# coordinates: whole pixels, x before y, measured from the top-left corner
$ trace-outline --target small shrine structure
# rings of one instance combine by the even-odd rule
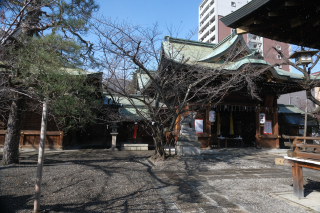
[[[183,67],[193,66],[195,62],[199,66],[207,67],[213,72],[218,69],[221,74],[220,78],[225,78],[249,64],[251,71],[265,69],[255,82],[260,100],[253,98],[248,93],[245,88],[227,94],[222,101],[216,104],[215,100],[198,108],[195,120],[195,130],[202,148],[206,148],[217,144],[221,142],[228,143],[232,143],[240,141],[235,139],[240,139],[244,143],[240,146],[256,146],[266,148],[280,148],[280,141],[277,99],[280,95],[303,90],[300,83],[302,82],[304,76],[297,74],[288,72],[272,66],[264,60],[262,55],[255,49],[250,49],[245,42],[242,35],[237,35],[235,31],[217,44],[207,43],[174,38],[167,36],[162,44],[162,59],[169,60],[176,63],[181,63],[177,58],[183,57],[189,59]],[[242,50],[240,54],[232,60],[227,61],[227,55],[236,50]],[[214,111],[216,118],[214,122],[210,122],[209,115]],[[181,128],[179,120],[175,128],[177,135]],[[171,53],[175,52],[181,56],[173,58]],[[194,105],[193,103],[188,103],[186,107]],[[315,76],[311,77],[318,81]],[[227,147],[227,144],[221,145]],[[145,78],[142,75],[141,79]]]

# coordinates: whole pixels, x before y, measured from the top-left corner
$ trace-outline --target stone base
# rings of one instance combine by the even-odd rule
[[[198,136],[196,135],[179,135],[178,138],[177,142],[178,141],[190,141],[194,142],[198,141]]]
[[[118,149],[114,146],[113,146],[110,148],[106,150],[110,151],[118,151]]]
[[[178,156],[197,156],[201,154],[200,151],[200,149],[201,143],[196,141],[177,141],[176,144],[176,151]]]
[[[121,143],[121,150],[134,150],[138,151],[143,150],[148,150],[148,144],[141,144],[125,143]]]

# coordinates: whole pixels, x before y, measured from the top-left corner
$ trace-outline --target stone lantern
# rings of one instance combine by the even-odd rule
[[[111,126],[109,127],[113,130],[112,131],[110,134],[112,135],[112,145],[110,149],[109,150],[115,151],[119,150],[116,148],[116,139],[118,134],[117,129],[119,126],[115,125],[117,124],[115,123]]]
[[[307,51],[301,50],[303,51],[297,51],[292,54],[289,58],[291,59],[295,59],[296,61],[295,65],[308,65],[308,64],[313,62],[312,56],[319,52],[318,50],[314,51]]]

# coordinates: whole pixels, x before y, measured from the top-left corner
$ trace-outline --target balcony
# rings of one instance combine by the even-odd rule
[[[248,42],[257,42],[261,43],[262,41],[262,37],[256,35],[250,34],[248,34]]]
[[[214,6],[211,6],[209,9],[211,10],[207,10],[205,14],[204,15],[204,19],[203,17],[202,20],[200,16],[200,27],[204,24],[206,23],[204,22],[206,22],[208,18],[213,16],[215,11],[214,8]]]
[[[201,5],[200,7],[200,11],[201,11],[208,1],[209,0],[205,0]]]

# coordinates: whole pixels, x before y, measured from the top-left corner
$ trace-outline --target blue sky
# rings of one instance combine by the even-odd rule
[[[97,0],[97,2],[100,6],[100,10],[99,13],[102,13],[106,16],[114,18],[118,18],[120,20],[126,20],[131,21],[135,24],[138,24],[144,26],[150,26],[157,22],[159,26],[160,31],[165,35],[167,35],[166,25],[170,26],[171,24],[177,28],[180,26],[182,30],[178,37],[184,38],[189,31],[194,29],[198,27],[198,6],[201,2],[201,0]],[[197,40],[197,34],[190,39]]]
[[[179,36],[173,35],[173,37],[186,38],[187,35],[198,27],[198,7],[202,0],[96,0],[100,7],[99,13],[102,13],[106,16],[115,19],[131,21],[134,24],[138,24],[146,27],[151,26],[158,22],[159,28],[163,35],[169,35],[167,28],[167,26],[174,26],[177,32],[179,30]],[[314,72],[320,71],[320,65],[318,65],[312,70]],[[196,33],[190,40],[197,40],[198,38]],[[293,68],[293,72],[295,73],[302,74],[301,73]],[[292,46],[292,50],[296,50],[296,46]],[[93,38],[89,34],[88,37]]]

